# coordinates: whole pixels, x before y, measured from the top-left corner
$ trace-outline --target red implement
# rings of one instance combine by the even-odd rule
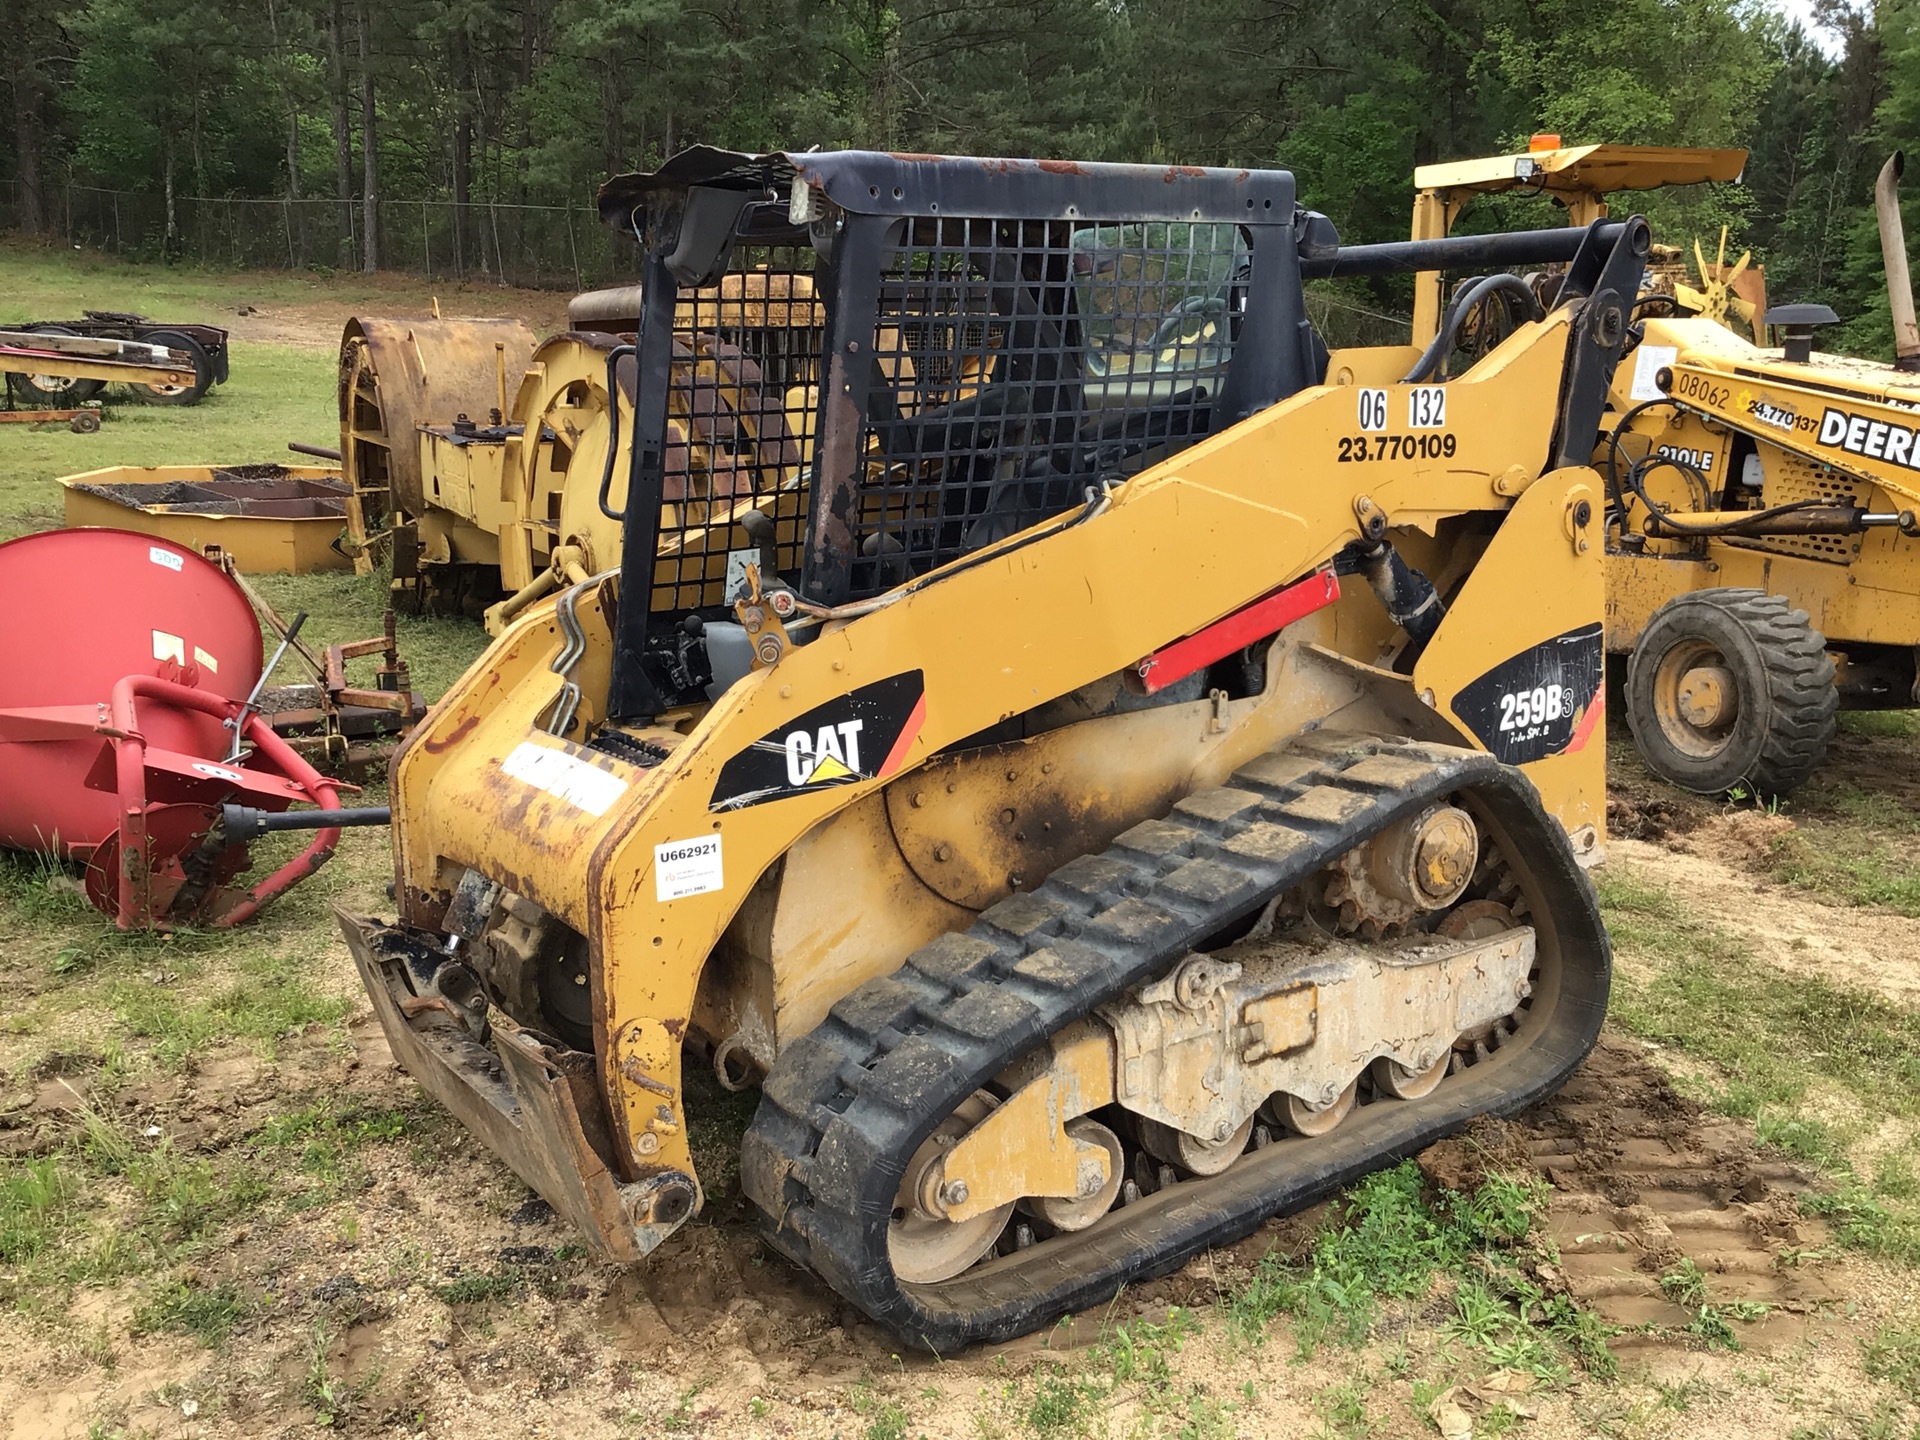
[[[339,832],[321,829],[305,853],[247,891],[227,887],[248,865],[245,846],[228,845],[210,825],[228,799],[282,811],[297,799],[337,809],[337,791],[255,716],[242,709],[262,670],[260,628],[246,595],[224,572],[185,547],[124,531],[84,529],[41,533],[0,545],[0,610],[10,621],[0,632],[0,846],[91,860],[88,894],[124,928],[175,923],[236,924],[329,857]],[[239,758],[229,761],[236,725],[244,743]]]

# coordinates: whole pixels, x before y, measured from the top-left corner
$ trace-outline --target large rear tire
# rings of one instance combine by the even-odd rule
[[[1783,597],[1755,589],[1701,590],[1671,599],[1656,612],[1630,654],[1627,679],[1627,719],[1642,758],[1656,776],[1701,795],[1745,791],[1762,800],[1785,795],[1804,782],[1823,759],[1834,733],[1838,700],[1834,668],[1824,637]]]
[[[142,338],[146,343],[163,346],[190,356],[196,378],[191,386],[135,383],[129,387],[142,399],[150,403],[184,406],[198,404],[213,382],[213,367],[210,358],[196,340],[181,331],[157,330],[145,334]]]
[[[104,388],[105,382],[97,379],[21,373],[7,375],[8,383],[17,396],[34,408],[51,409],[70,409],[79,407],[98,394]],[[38,329],[35,333],[71,336],[77,332],[63,327],[49,326]]]

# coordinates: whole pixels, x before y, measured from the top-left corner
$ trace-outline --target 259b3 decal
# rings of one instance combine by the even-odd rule
[[[1506,659],[1465,686],[1451,702],[1454,712],[1497,759],[1508,764],[1523,764],[1584,747],[1597,723],[1603,703],[1601,693],[1604,668],[1602,629],[1598,623],[1571,630]]]
[[[914,670],[865,685],[803,713],[729,758],[723,765],[708,807],[713,811],[732,810],[892,774],[900,768],[926,717],[923,672]]]

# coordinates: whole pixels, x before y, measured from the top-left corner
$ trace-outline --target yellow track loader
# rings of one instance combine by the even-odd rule
[[[760,1098],[741,1145],[741,1180],[771,1242],[908,1344],[939,1350],[1023,1333],[1163,1272],[1468,1124],[1551,1094],[1593,1045],[1609,990],[1610,950],[1583,867],[1604,839],[1602,478],[1588,465],[1650,239],[1644,221],[1379,247],[1344,246],[1283,173],[831,152],[751,155],[702,148],[603,187],[602,216],[646,242],[620,473],[603,492],[622,541],[602,572],[527,605],[407,741],[391,777],[398,920],[339,917],[396,1058],[606,1256],[629,1262],[663,1247],[704,1201],[687,1112],[693,1066]],[[1303,278],[1494,264],[1564,264],[1558,300],[1457,378],[1429,379],[1414,347],[1327,351],[1306,320]],[[727,296],[806,290],[818,310],[778,349]],[[758,346],[759,383],[688,359]]]
[[[1915,655],[1920,642],[1920,449],[1912,414],[1920,405],[1920,346],[1894,189],[1902,161],[1895,155],[1882,171],[1876,193],[1900,353],[1892,365],[1812,351],[1813,328],[1837,319],[1825,306],[1767,306],[1756,268],[1703,260],[1698,292],[1658,275],[1643,280],[1595,462],[1607,477],[1607,649],[1625,660],[1625,716],[1647,766],[1669,782],[1700,793],[1787,794],[1822,762],[1840,708],[1905,708],[1917,704]],[[1444,234],[1475,194],[1545,192],[1560,201],[1573,224],[1590,224],[1606,214],[1606,192],[1737,178],[1745,153],[1599,145],[1427,167],[1416,172],[1416,239]],[[1456,337],[1503,333],[1509,318],[1491,305],[1523,289],[1549,295],[1558,277],[1547,272],[1471,301],[1461,292],[1443,321],[1439,276],[1421,277],[1416,340],[1450,325]],[[1782,342],[1763,349],[1732,328],[1744,305]]]

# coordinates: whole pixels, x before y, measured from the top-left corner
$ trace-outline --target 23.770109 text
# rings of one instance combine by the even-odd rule
[[[1457,450],[1456,437],[1450,433],[1425,433],[1408,435],[1396,434],[1358,435],[1341,437],[1338,442],[1337,461],[1342,462],[1452,458]]]

